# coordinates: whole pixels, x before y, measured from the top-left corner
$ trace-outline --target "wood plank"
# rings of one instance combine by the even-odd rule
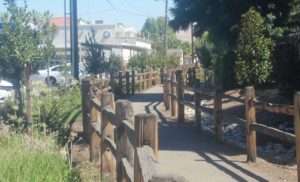
[[[183,86],[182,88],[187,91],[194,92],[195,91],[195,87],[187,86]]]
[[[137,152],[138,168],[141,172],[141,176],[142,180],[140,181],[146,182],[152,179],[152,176],[157,173],[158,173],[158,165],[157,161],[154,160],[154,154],[152,148],[151,148],[148,146],[142,146],[144,147],[138,147],[137,150]]]
[[[94,107],[99,111],[103,108],[101,108],[101,103],[99,99],[97,98],[93,98],[91,101],[91,106]]]
[[[254,130],[260,133],[276,138],[290,143],[294,143],[295,141],[295,135],[291,134],[287,132],[282,131],[273,127],[270,127],[262,124],[254,123],[253,124],[249,124],[251,125],[249,126],[251,130]]]
[[[108,137],[106,137],[103,142],[109,147],[111,151],[114,156],[117,156],[117,149],[116,145],[114,141]]]
[[[189,102],[185,101],[181,101],[180,103],[184,105],[193,109],[197,108],[196,107],[194,103]]]
[[[256,100],[253,100],[254,107],[258,109],[265,110],[269,112],[285,114],[289,115],[294,116],[294,107],[289,105],[285,105],[269,103],[265,102],[260,102]]]
[[[214,97],[215,91],[212,89],[197,87],[199,88],[195,88],[195,92],[200,94],[212,97]]]
[[[247,126],[246,125],[246,120],[242,118],[237,117],[229,114],[223,113],[221,115],[222,119],[226,121],[227,122],[231,123],[235,123],[243,127]]]
[[[130,164],[125,157],[123,158],[122,159],[122,164],[123,170],[126,180],[126,182],[133,182],[134,180],[134,169]]]
[[[111,124],[116,126],[119,122],[118,123],[118,118],[116,117],[115,110],[113,108],[107,107],[102,110],[102,115],[106,117],[110,122]]]

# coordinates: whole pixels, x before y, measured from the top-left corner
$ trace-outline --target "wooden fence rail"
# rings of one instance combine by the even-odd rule
[[[186,181],[183,177],[172,175],[167,175],[161,174],[157,167],[158,163],[158,125],[156,116],[152,114],[139,114],[134,116],[133,108],[130,102],[126,100],[119,100],[115,101],[115,97],[114,93],[110,92],[105,88],[94,88],[96,83],[101,81],[89,78],[82,80],[82,95],[83,117],[84,135],[90,144],[90,161],[101,160],[101,177],[111,181],[134,182],[163,181],[167,181],[171,180],[180,182]],[[135,78],[131,80],[137,79],[143,86],[142,89],[150,88],[160,82],[160,72],[150,72],[139,74],[131,73]],[[128,82],[128,72],[126,72],[126,84]],[[114,82],[111,86],[111,91],[114,85],[118,85]],[[126,91],[130,90],[127,84]],[[122,83],[120,76],[119,83]]]
[[[221,143],[223,130],[223,120],[235,123],[245,127],[247,140],[247,161],[252,162],[256,162],[257,155],[256,150],[256,132],[257,132],[291,143],[295,143],[296,147],[298,181],[300,182],[300,92],[297,92],[294,97],[294,106],[276,104],[257,101],[255,98],[255,92],[253,87],[246,87],[244,99],[236,97],[234,97],[222,92],[220,88],[216,84],[215,88],[205,88],[199,87],[199,82],[196,78],[190,79],[192,81],[183,82],[182,78],[188,77],[193,77],[196,73],[191,74],[191,71],[185,72],[181,70],[173,70],[164,73],[164,77],[163,84],[165,109],[170,110],[172,116],[177,116],[179,122],[184,122],[184,106],[195,109],[195,120],[197,128],[201,128],[201,112],[204,112],[213,115],[214,121],[214,129],[216,136],[216,141]],[[288,133],[272,127],[256,123],[256,109],[264,110],[270,112],[284,114],[294,116],[294,120],[295,134]],[[241,118],[233,115],[222,113],[222,98],[242,103],[244,103],[246,112],[245,118]],[[214,99],[213,109],[201,106],[201,99],[204,97],[209,97]],[[184,101],[184,92],[186,91],[194,93],[194,101],[190,102]]]

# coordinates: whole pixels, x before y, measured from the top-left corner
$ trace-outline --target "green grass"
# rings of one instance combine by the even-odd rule
[[[45,137],[36,135],[31,137],[24,135],[14,134],[7,137],[0,138],[0,182],[51,182],[80,181],[80,180],[77,174],[69,169],[67,158],[62,154],[60,154],[54,138],[49,136]]]

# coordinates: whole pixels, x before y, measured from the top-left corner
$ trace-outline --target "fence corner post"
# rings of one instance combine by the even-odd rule
[[[255,108],[252,101],[255,99],[255,91],[253,87],[246,87],[245,90],[245,97],[246,115],[246,127],[247,145],[247,161],[250,162],[256,162],[257,155],[256,148],[256,132],[250,128],[250,125],[256,122],[256,113]]]
[[[176,85],[177,101],[177,108],[178,122],[182,122],[183,123],[185,119],[184,112],[184,104],[182,103],[184,100],[184,90],[183,88],[184,84],[184,80],[182,72],[182,70],[177,70],[176,73],[177,87]]]
[[[214,97],[214,126],[216,137],[216,141],[218,142],[222,142],[223,124],[221,116],[222,108],[222,97],[221,88],[220,84],[216,84],[215,86]]]
[[[300,182],[300,92],[296,92],[294,96],[294,124],[296,140],[295,142],[296,146],[296,152],[297,170],[298,182]]]
[[[171,116],[176,116],[176,109],[177,105],[176,101],[177,103],[176,98],[176,78],[174,73],[171,73]]]
[[[202,128],[201,119],[201,108],[200,110],[201,104],[201,95],[197,90],[197,89],[200,85],[200,80],[198,79],[196,79],[196,82],[194,91],[194,95],[195,109],[195,119],[197,130],[200,130]]]
[[[126,94],[129,95],[130,93],[130,75],[129,71],[126,71],[125,78],[126,76]]]
[[[137,148],[146,145],[150,146],[153,150],[155,160],[158,160],[158,124],[156,116],[153,114],[140,114],[136,115],[134,120],[135,126],[135,135],[134,156],[134,181],[141,181],[142,177],[140,171],[138,163],[139,163],[137,153]]]
[[[135,82],[135,71],[133,68],[131,75],[132,73],[131,77],[132,75],[131,83],[132,88],[131,86],[132,91],[132,94],[135,94],[136,83]]]
[[[108,138],[114,141],[114,128],[112,124],[109,119],[103,114],[101,114],[102,119],[101,122],[102,127],[101,128],[101,174],[102,178],[106,175],[103,175],[109,173],[112,178],[115,179],[116,177],[116,160],[111,151],[108,145],[104,142],[106,138]],[[102,110],[109,108],[113,110],[114,110],[115,106],[114,99],[114,94],[110,92],[107,92],[102,94],[101,101]]]
[[[89,115],[90,111],[91,93],[91,84],[89,79],[84,79],[83,78],[81,87],[82,91],[82,113],[83,131],[84,137],[87,141],[89,144],[90,132],[90,119]]]

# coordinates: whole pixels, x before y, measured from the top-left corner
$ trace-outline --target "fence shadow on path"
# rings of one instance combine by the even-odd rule
[[[213,136],[205,131],[196,131],[193,123],[177,123],[168,118],[168,120],[158,108],[161,103],[162,105],[163,97],[163,93],[139,93],[135,95],[137,96],[127,98],[132,102],[150,102],[146,105],[144,107],[146,113],[152,113],[157,115],[160,121],[159,124],[159,151],[189,151],[197,153],[203,160],[196,160],[194,159],[190,162],[206,162],[213,166],[222,171],[233,178],[238,181],[248,181],[234,171],[229,169],[221,163],[228,165],[247,176],[248,176],[258,181],[269,181],[240,166],[241,163],[245,163],[245,161],[235,161],[227,159],[224,155],[232,156],[236,155],[245,154],[245,152],[239,148],[231,145],[223,144],[216,144]],[[216,160],[211,158],[215,158],[219,158]]]

